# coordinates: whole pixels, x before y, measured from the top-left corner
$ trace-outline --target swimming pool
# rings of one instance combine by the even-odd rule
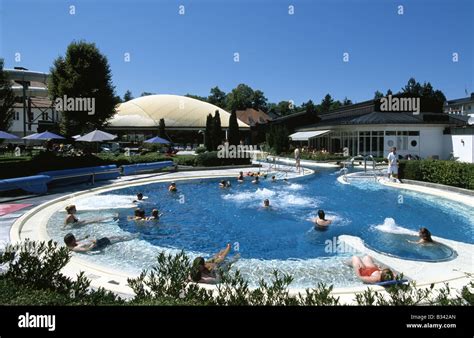
[[[139,233],[139,239],[110,246],[100,253],[82,256],[99,263],[133,272],[137,272],[154,264],[157,253],[163,250],[174,253],[183,249],[192,257],[197,255],[210,256],[229,243],[233,244],[233,253],[240,252],[241,258],[235,265],[253,285],[260,278],[270,277],[273,268],[295,276],[294,287],[312,287],[318,282],[331,283],[338,287],[360,284],[350,268],[343,263],[352,255],[335,249],[338,235],[346,234],[361,237],[370,248],[398,257],[427,260],[445,259],[446,252],[441,251],[441,257],[422,256],[426,254],[413,244],[414,250],[407,255],[406,244],[399,246],[396,239],[401,235],[415,235],[421,226],[429,228],[433,235],[466,243],[473,243],[472,231],[474,223],[472,212],[467,207],[454,202],[418,193],[401,191],[364,180],[352,185],[338,184],[335,170],[324,169],[314,175],[292,182],[263,180],[259,185],[252,185],[249,180],[242,184],[237,184],[233,178],[231,189],[219,189],[217,179],[177,181],[179,193],[168,193],[166,183],[158,183],[116,190],[95,196],[76,200],[79,216],[84,219],[119,214],[119,220],[93,224],[72,230],[78,237],[88,234],[97,237],[128,233]],[[133,212],[132,201],[138,191],[148,197],[140,206],[149,214],[156,206],[163,214],[159,223],[140,223],[126,220]],[[56,212],[48,223],[48,232],[53,239],[62,242],[62,236],[71,230],[61,230],[59,226],[65,217],[65,212]],[[318,209],[324,209],[333,223],[326,232],[315,230],[311,222]],[[266,198],[270,199],[271,209],[263,209],[262,202]]]

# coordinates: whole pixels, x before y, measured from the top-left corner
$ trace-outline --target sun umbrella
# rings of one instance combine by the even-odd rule
[[[98,130],[94,130],[94,131],[80,137],[76,138],[76,141],[91,142],[96,142],[109,141],[113,140],[118,137],[115,135],[110,134],[103,131]]]
[[[9,140],[14,139],[18,139],[20,138],[16,136],[3,131],[0,131],[0,139],[4,139]]]
[[[65,139],[64,137],[47,131],[46,131],[42,133],[37,133],[24,137],[23,138],[23,139],[30,140],[40,140],[59,139]]]
[[[170,142],[169,141],[164,139],[157,136],[158,137],[154,137],[144,141],[146,143],[153,143],[166,144],[170,144]]]

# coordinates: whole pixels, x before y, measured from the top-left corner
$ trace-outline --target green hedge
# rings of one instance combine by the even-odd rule
[[[399,167],[399,176],[403,179],[409,179],[422,181],[441,184],[468,189],[474,190],[474,164],[453,161],[431,160],[401,160]]]
[[[250,158],[238,158],[234,159],[230,158],[220,158],[217,156],[218,152],[216,150],[211,152],[207,152],[197,155],[196,160],[196,166],[215,166],[238,165],[243,165],[250,164]]]

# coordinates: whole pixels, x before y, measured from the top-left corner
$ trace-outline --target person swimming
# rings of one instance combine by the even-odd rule
[[[153,209],[151,215],[152,216],[147,217],[146,220],[149,221],[158,221],[160,216],[159,210],[157,209]]]
[[[259,182],[259,176],[254,176],[254,180],[251,182],[254,184],[258,184]]]
[[[131,240],[137,238],[139,234],[128,236],[121,236],[105,237],[88,241],[85,240],[89,238],[89,235],[78,241],[72,233],[67,233],[64,238],[64,241],[68,249],[75,252],[87,252],[93,250],[101,250],[110,245],[120,242]]]
[[[128,220],[141,221],[146,220],[145,212],[144,209],[138,208],[136,208],[134,212],[134,216],[128,216]]]
[[[367,255],[362,258],[355,256],[353,256],[351,260],[351,264],[358,278],[365,283],[373,284],[386,281],[395,280],[395,274],[390,269],[378,267],[373,261],[372,257]]]
[[[143,200],[143,194],[141,193],[137,193],[136,198],[137,196],[136,200],[133,200],[133,203],[135,203],[139,202]]]
[[[175,182],[171,182],[170,186],[168,187],[168,191],[173,192],[177,192],[176,182],[175,184]]]
[[[242,171],[240,171],[239,176],[238,175],[237,180],[239,183],[243,183],[244,181],[244,176]]]
[[[273,175],[271,179],[272,184],[273,183],[276,182],[276,177]]]
[[[318,217],[313,221],[316,223],[316,227],[321,228],[325,228],[329,226],[332,222],[331,220],[326,220],[325,217],[325,212],[322,210],[318,210]]]
[[[264,208],[268,208],[270,207],[270,203],[269,199],[265,199],[263,202],[263,206]]]
[[[423,244],[432,243],[434,242],[431,236],[431,232],[426,228],[425,227],[421,227],[419,230],[419,235],[420,239],[417,241],[406,240],[409,242],[417,244]]]
[[[110,220],[116,220],[119,216],[109,217],[97,218],[86,221],[85,220],[81,220],[77,217],[76,216],[77,210],[75,205],[71,204],[71,205],[66,206],[65,209],[67,213],[63,227],[65,227],[69,225],[76,226],[81,226],[94,223],[98,223]]]
[[[222,188],[229,188],[231,186],[230,181],[221,180],[219,184],[219,187]]]
[[[231,245],[227,244],[226,248],[220,251],[212,258],[206,262],[203,257],[198,257],[194,259],[191,270],[190,275],[190,279],[195,282],[200,283],[214,284],[218,282],[216,271],[219,266],[225,259],[229,253],[231,249]]]

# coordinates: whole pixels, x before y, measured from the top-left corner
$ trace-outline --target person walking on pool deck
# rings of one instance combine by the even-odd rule
[[[88,236],[80,240],[76,240],[75,236],[71,232],[64,236],[64,241],[68,249],[75,252],[87,252],[93,250],[101,250],[108,246],[116,243],[130,240],[134,239],[138,237],[137,235],[127,236],[121,236],[105,237],[98,239],[96,239],[85,241],[90,237]]]
[[[363,282],[369,284],[373,284],[386,281],[395,280],[395,274],[389,269],[383,269],[377,266],[373,261],[371,256],[367,255],[362,258],[355,256],[352,257],[351,263],[355,273]]]
[[[296,149],[294,151],[294,155],[296,164],[295,164],[296,166],[296,168],[299,174],[300,171],[300,156],[301,158],[300,150],[297,146]]]
[[[388,155],[387,157],[388,163],[388,169],[387,174],[388,172],[388,178],[390,179],[391,175],[394,178],[398,178],[398,156],[396,153],[396,147],[392,147],[391,151]]]

